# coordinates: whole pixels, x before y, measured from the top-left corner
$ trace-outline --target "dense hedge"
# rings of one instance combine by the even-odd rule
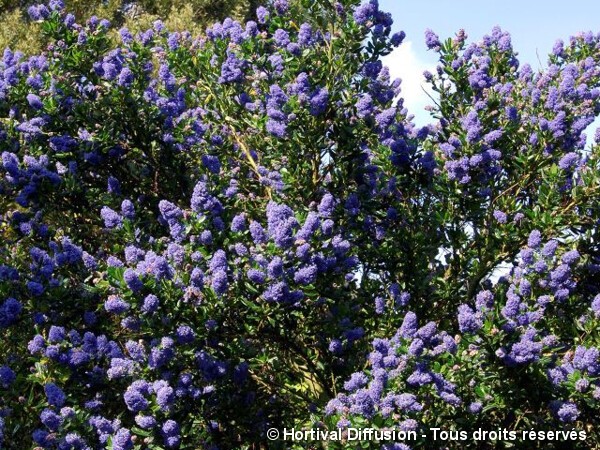
[[[137,34],[122,27],[115,47],[109,22],[93,17],[80,26],[58,0],[28,8],[49,44],[45,53],[29,57],[7,49],[0,64],[0,194],[0,446],[10,449],[314,448],[315,442],[269,442],[267,428],[397,427],[427,433],[431,427],[464,430],[576,430],[588,438],[571,442],[460,442],[464,448],[504,447],[591,448],[598,446],[599,350],[598,145],[586,146],[585,130],[600,110],[600,35],[582,34],[555,46],[546,69],[536,72],[518,62],[508,34],[496,28],[480,42],[468,44],[464,32],[442,42],[431,30],[425,34],[428,47],[439,54],[437,74],[424,74],[438,95],[431,126],[415,127],[399,96],[401,81],[392,81],[380,58],[402,43],[404,33],[390,34],[392,20],[376,3],[275,0],[244,25],[227,18],[197,37],[187,32],[170,32],[160,20]],[[454,444],[433,441],[429,438],[407,443],[362,442],[362,448],[445,448]],[[328,448],[356,448],[357,442],[331,442]]]

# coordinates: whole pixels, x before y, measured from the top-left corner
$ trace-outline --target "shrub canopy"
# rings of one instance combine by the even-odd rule
[[[111,0],[67,0],[65,4],[67,10],[75,16],[77,21],[84,21],[93,15],[110,20],[113,27],[108,33],[115,46],[120,43],[117,30],[124,25],[134,32],[143,31],[152,25],[155,20],[162,19],[171,31],[182,31],[187,30],[195,34],[202,32],[208,26],[227,17],[241,20],[253,17],[255,10],[260,3],[256,0],[149,0],[132,1]],[[33,0],[0,0],[0,49],[16,47],[27,55],[36,54],[44,49],[48,42],[42,34],[38,23],[29,17],[28,8],[40,2]]]
[[[400,427],[405,430],[450,429],[573,429],[587,432],[587,440],[571,444],[591,449],[598,442],[599,356],[598,145],[587,146],[584,131],[599,113],[600,35],[582,34],[556,46],[543,71],[518,62],[508,34],[497,28],[479,42],[468,44],[464,31],[444,41],[428,30],[426,44],[440,56],[436,74],[424,74],[439,96],[432,108],[432,125],[416,128],[403,105],[400,80],[392,81],[380,58],[402,43],[404,33],[391,34],[392,19],[376,3],[275,0],[243,25],[229,18],[209,28],[203,36],[169,31],[160,20],[142,32],[119,29],[120,44],[112,44],[110,23],[93,17],[80,26],[58,0],[28,9],[50,43],[46,52],[29,57],[7,49],[0,64],[0,227],[0,443],[7,448],[110,449],[280,448],[267,440],[266,429],[288,427]],[[433,448],[430,440],[384,444],[385,449]],[[328,448],[353,448],[354,443],[336,442]],[[365,442],[363,448],[381,448],[381,443]],[[286,444],[307,449],[311,443]]]

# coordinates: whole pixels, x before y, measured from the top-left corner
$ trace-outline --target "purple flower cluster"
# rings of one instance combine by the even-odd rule
[[[510,143],[522,153],[544,155],[548,164],[555,163],[565,172],[565,189],[572,185],[572,174],[581,165],[578,153],[585,145],[585,128],[592,122],[594,114],[590,108],[600,93],[591,80],[597,79],[599,72],[591,66],[590,60],[560,66],[556,58],[551,57],[550,66],[547,70],[536,73],[526,64],[520,67],[513,50],[509,34],[496,27],[480,42],[466,46],[463,38],[456,38],[453,50],[441,50],[440,40],[429,29],[426,33],[426,42],[429,48],[441,53],[450,52],[446,59],[452,61],[448,68],[452,70],[452,75],[445,76],[441,65],[438,69],[439,75],[436,79],[430,74],[428,78],[433,84],[446,83],[453,85],[468,83],[471,89],[465,91],[465,100],[469,106],[465,116],[442,125],[450,132],[440,133],[439,147],[445,158],[445,169],[450,179],[464,185],[472,185],[479,189],[481,196],[490,196],[490,186],[504,177],[504,187],[499,187],[500,191],[510,184],[513,175],[518,177],[513,161],[503,158],[501,150],[508,131],[522,127],[517,141]],[[514,70],[508,78],[502,79],[495,75],[494,68],[496,64],[494,58],[499,58]],[[491,119],[499,108],[504,110],[503,117]],[[575,48],[584,40],[573,38],[571,47]],[[564,120],[571,113],[577,118],[570,122]],[[597,38],[589,38],[587,44],[592,46]],[[461,129],[458,133],[455,125],[459,120]],[[518,112],[515,104],[523,105]],[[551,137],[553,144],[546,140]]]
[[[404,420],[401,424],[408,426],[415,414],[423,410],[423,404],[419,402],[419,392],[424,391],[427,386],[432,386],[440,399],[447,404],[456,408],[463,404],[456,392],[456,386],[440,374],[432,370],[430,365],[435,359],[456,353],[457,345],[454,339],[445,332],[438,332],[435,324],[431,322],[419,328],[416,315],[409,311],[405,316],[401,327],[392,339],[375,339],[372,344],[373,350],[369,356],[370,369],[368,373],[356,372],[345,382],[344,388],[349,394],[340,394],[328,403],[325,410],[327,415],[335,415],[341,428],[351,423],[354,416],[369,418],[378,415],[385,419],[394,417],[394,420]],[[398,385],[399,380],[403,380],[406,391],[395,391],[392,387]]]

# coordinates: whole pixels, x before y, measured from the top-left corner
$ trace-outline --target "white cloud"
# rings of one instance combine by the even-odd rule
[[[408,109],[409,113],[415,115],[415,121],[417,125],[423,125],[431,122],[430,116],[428,112],[424,110],[424,107],[433,103],[423,89],[426,89],[429,94],[435,98],[434,94],[426,83],[422,73],[426,70],[432,72],[435,70],[435,66],[426,62],[421,59],[414,49],[412,41],[405,41],[391,53],[382,59],[383,64],[389,67],[391,79],[399,78],[402,80],[401,89],[402,87],[401,95],[404,99],[404,106]]]

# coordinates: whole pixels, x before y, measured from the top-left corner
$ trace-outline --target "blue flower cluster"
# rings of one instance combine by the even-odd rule
[[[449,75],[444,74],[440,65],[438,79],[434,82],[441,91],[444,82],[457,85],[466,82],[470,88],[460,92],[466,103],[444,127],[437,140],[448,178],[467,188],[471,184],[479,190],[480,196],[494,196],[493,186],[500,191],[510,185],[504,181],[520,170],[518,162],[503,155],[502,149],[507,139],[523,153],[539,155],[541,164],[556,164],[567,174],[571,174],[580,159],[577,152],[584,148],[586,141],[584,131],[594,120],[596,102],[600,93],[597,86],[600,73],[592,58],[583,59],[578,63],[561,61],[559,54],[552,57],[547,70],[537,73],[527,64],[520,66],[513,50],[509,34],[496,27],[491,35],[485,36],[481,42],[466,46],[464,33],[454,39]],[[500,58],[511,70],[505,77],[494,76],[494,58]],[[582,37],[572,39],[572,47],[581,45],[595,47],[599,36],[589,36],[586,43]],[[426,32],[429,48],[440,50],[440,43]],[[565,117],[578,117],[568,122]],[[433,75],[427,72],[428,79],[433,80]],[[515,105],[520,105],[518,112]]]
[[[497,396],[504,388],[512,392],[519,383],[551,392],[542,406],[559,423],[570,423],[580,419],[583,410],[595,407],[600,399],[600,348],[573,338],[572,326],[582,327],[583,335],[596,326],[600,308],[600,296],[596,295],[587,305],[580,303],[574,274],[583,267],[579,251],[566,248],[555,239],[544,242],[539,230],[533,230],[509,275],[501,279],[492,291],[484,290],[477,293],[473,307],[465,303],[458,307],[456,328],[459,333],[454,337],[438,329],[433,321],[419,328],[416,314],[406,312],[401,326],[392,339],[374,339],[367,371],[353,373],[344,384],[344,391],[329,402],[324,412],[334,420],[332,424],[342,428],[364,423],[364,419],[387,426],[397,426],[406,431],[420,429],[428,412],[453,415],[480,415],[498,409]],[[507,378],[492,386],[485,380],[495,371],[504,371]],[[451,372],[437,373],[434,368],[449,367],[455,364]],[[529,401],[529,393],[513,401]],[[460,363],[465,368],[457,372]],[[440,408],[439,399],[446,403]]]

